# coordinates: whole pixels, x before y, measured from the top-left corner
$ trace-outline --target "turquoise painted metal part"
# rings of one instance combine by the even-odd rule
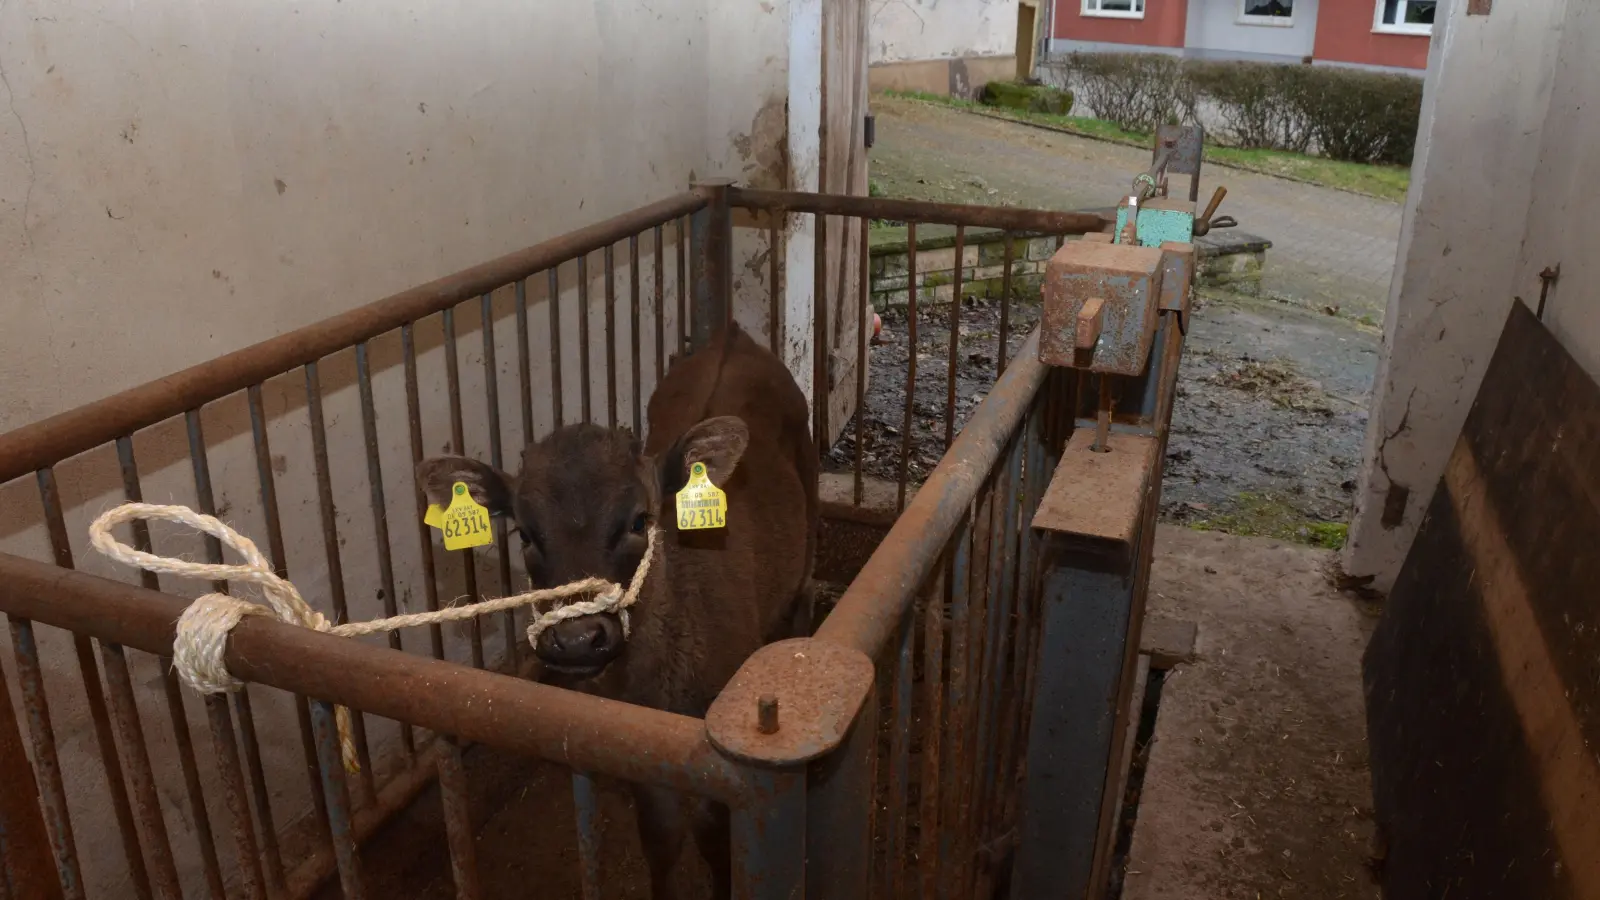
[[[1194,214],[1185,211],[1171,210],[1140,206],[1137,219],[1137,233],[1139,245],[1147,247],[1158,247],[1165,241],[1188,243],[1193,241]],[[1117,213],[1116,234],[1120,244],[1120,236],[1126,224],[1127,206],[1120,206]]]

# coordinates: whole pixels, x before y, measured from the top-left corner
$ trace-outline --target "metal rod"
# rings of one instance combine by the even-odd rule
[[[642,320],[639,246],[638,235],[630,235],[629,240],[630,295],[630,336],[632,356],[631,360],[632,411],[633,433],[642,438],[643,434],[643,415],[644,391],[642,377],[642,350],[640,329]]]
[[[3,666],[0,666],[0,887],[0,896],[7,900],[29,898],[40,900],[63,900],[61,882],[47,832],[34,768],[30,765]]]
[[[954,438],[957,391],[957,373],[959,353],[961,298],[965,241],[965,228],[957,225],[955,237],[955,264],[953,276],[952,293],[948,312],[949,342],[945,420],[945,448],[949,447]]]
[[[669,198],[414,288],[131,389],[0,435],[0,483],[10,481],[139,429],[266,380],[545,269],[642,230],[694,212],[707,203],[702,194],[688,193]]]
[[[465,455],[464,427],[454,311],[452,306],[441,313],[444,333],[444,345],[451,431],[452,452],[457,455]],[[471,602],[479,597],[477,581],[476,554],[472,548],[460,550],[465,593]],[[471,661],[474,668],[485,668],[481,619],[475,617],[468,621]]]
[[[380,597],[386,617],[394,617],[398,612],[397,590],[392,561],[375,407],[367,343],[363,342],[355,347],[359,394],[365,449],[368,465],[368,475],[380,584]],[[407,756],[414,756],[416,751],[414,731],[410,723],[400,722],[399,726],[402,745]],[[403,644],[400,631],[396,630],[388,633],[387,642],[392,649],[403,650]],[[304,706],[304,699],[299,699],[297,705]]]
[[[532,383],[530,331],[526,291],[527,279],[517,281],[514,289],[517,343],[518,351],[518,371],[520,394],[521,434],[524,444],[533,440],[533,394]],[[552,332],[553,340],[556,332]]]
[[[261,900],[266,897],[260,857],[258,856],[244,777],[242,773],[227,700],[219,695],[210,695],[205,700],[212,738],[235,847],[237,870],[247,900]]]
[[[676,332],[676,356],[683,357],[691,326],[688,302],[690,290],[687,272],[688,226],[685,218],[677,218],[676,223],[676,274],[678,313]]]
[[[330,827],[341,887],[345,900],[364,900],[366,895],[364,878],[355,837],[351,806],[339,746],[338,730],[335,723],[335,707],[325,700],[312,700],[311,704],[312,716],[323,780],[323,789],[328,801]]]
[[[562,352],[563,337],[560,318],[560,299],[559,266],[552,266],[547,273],[547,301],[549,318],[550,372],[552,399],[552,427],[559,428],[564,424],[563,409],[564,392],[562,378]],[[523,439],[530,444],[535,438],[531,431]]]
[[[1000,318],[998,332],[998,346],[996,358],[996,368],[997,378],[1004,373],[1008,361],[1009,339],[1009,315],[1012,297],[1012,283],[1014,260],[1014,237],[1008,232],[1003,235],[1004,249]]]
[[[1097,411],[1095,439],[1091,446],[1091,450],[1102,453],[1109,452],[1110,448],[1108,443],[1113,407],[1110,378],[1104,374],[1097,375],[1099,391],[1099,399]]]
[[[276,492],[274,472],[261,385],[247,387],[247,402],[250,412],[261,500],[266,520],[270,556],[276,575],[287,579],[286,553],[282,531],[280,511]],[[314,742],[311,734],[309,712],[303,697],[295,697],[297,724],[301,736],[303,757],[318,822],[326,822],[326,810],[320,792]],[[141,519],[134,522],[136,540],[141,528],[148,534],[147,524]]]
[[[864,220],[861,224],[860,270],[857,348],[855,430],[855,456],[853,470],[853,505],[860,507],[864,498],[864,431],[866,423],[866,384],[868,373],[868,313],[871,309],[870,302],[870,230]]]
[[[408,322],[401,328],[410,449],[413,473],[424,457],[414,326]],[[433,612],[439,609],[436,571],[431,536],[426,526],[419,529],[419,554],[426,609]],[[443,631],[439,624],[430,624],[429,628],[432,656],[436,659],[444,659]],[[420,484],[414,488],[416,522],[422,522],[425,516],[428,502]],[[313,794],[320,797],[320,790],[314,790]]]
[[[973,575],[982,569],[983,555],[974,546],[982,534],[981,522],[987,517],[988,503],[981,498],[974,513],[955,537],[953,562],[950,580],[950,637],[947,655],[949,673],[942,725],[937,739],[944,743],[939,793],[942,799],[937,828],[937,866],[930,866],[947,892],[957,894],[962,862],[961,841],[968,814],[966,785],[971,750],[967,723],[971,689],[969,674],[971,650],[969,625],[982,598],[973,586]]]
[[[73,645],[111,799],[114,817],[118,825],[135,892],[141,900],[151,897],[151,888],[136,829],[129,796],[127,791],[91,641],[87,634],[73,633]],[[59,491],[52,467],[38,470],[36,477],[44,510],[46,527],[56,567],[69,570],[75,569]]]
[[[732,223],[729,197],[733,189],[728,180],[696,184],[695,189],[706,198],[706,205],[691,216],[691,273],[693,300],[691,328],[691,346],[695,351],[706,345],[715,332],[732,320],[731,298],[732,288]]]
[[[1034,231],[1052,234],[1082,234],[1100,231],[1108,220],[1108,216],[1093,212],[1070,212],[953,204],[848,195],[733,188],[730,203],[735,207],[756,210],[889,219],[914,223],[941,223],[1019,231]]]
[[[665,374],[665,329],[666,325],[664,243],[663,227],[658,225],[653,228],[654,302],[655,342],[654,348],[655,376],[655,384],[659,385]]]
[[[900,621],[976,494],[984,474],[992,470],[1006,442],[1032,406],[1049,368],[1037,361],[1037,328],[1023,345],[1011,367],[995,385],[923,486],[817,631],[816,637],[857,648],[874,660],[895,633]]]
[[[475,850],[475,837],[468,800],[468,788],[460,745],[447,738],[438,759],[438,778],[453,878],[457,900],[480,900],[482,892]]]
[[[52,728],[40,660],[31,620],[10,614],[9,619],[24,709],[28,722],[42,811],[64,895],[69,900],[84,900],[85,892],[72,829],[58,751]]]
[[[165,702],[184,779],[189,807],[207,886],[214,898],[224,898],[225,894],[216,848],[182,698],[170,659],[158,657],[158,666],[165,691]],[[116,448],[123,478],[125,499],[129,502],[143,502],[142,489],[131,437],[125,436],[117,439]],[[137,519],[130,523],[135,549],[145,552],[154,552],[147,520]],[[151,590],[160,591],[159,576],[147,570],[140,570],[141,586]]]
[[[609,700],[333,636],[259,616],[249,616],[231,631],[223,662],[241,680],[303,694],[445,734],[625,780],[689,792],[727,803],[743,803],[745,785],[736,768],[708,743],[703,720]],[[171,653],[176,621],[186,604],[178,598],[79,572],[64,572],[40,562],[0,553],[0,611],[159,655]]]
[[[748,775],[754,795],[760,800],[732,809],[730,827],[732,846],[732,892],[736,900],[777,900],[806,897],[806,772],[802,769],[797,772],[770,770],[751,770]]]
[[[906,862],[908,851],[908,816],[910,773],[910,740],[914,709],[913,704],[915,629],[915,615],[907,615],[901,625],[893,684],[891,720],[888,803],[884,824],[889,830],[886,843],[885,887],[880,896],[899,897],[906,885]]]
[[[589,300],[590,279],[587,256],[580,256],[578,260],[578,322],[579,366],[581,389],[581,422],[592,423],[592,382],[590,336],[590,324],[591,312]]]
[[[149,754],[135,698],[125,653],[120,645],[105,643],[101,645],[102,660],[105,665],[109,704],[121,740],[138,823],[152,861],[151,874],[155,897],[181,900],[182,894],[169,836],[162,815],[160,798],[157,793]]]
[[[233,694],[233,707],[237,716],[245,763],[261,831],[262,848],[265,856],[265,870],[269,894],[281,894],[285,883],[284,866],[276,829],[271,813],[270,796],[266,783],[259,741],[255,725],[251,697],[248,687],[243,687]]]
[[[953,557],[947,554],[942,558],[946,564],[945,576],[926,597],[923,631],[924,640],[923,705],[921,740],[922,772],[919,786],[920,804],[918,819],[919,840],[918,861],[922,896],[928,900],[938,897],[940,833],[940,796],[942,784],[941,745],[943,739],[944,661],[944,611],[953,579]]]
[[[593,780],[583,772],[574,772],[572,776],[572,789],[575,807],[581,888],[583,900],[601,900],[600,879],[602,843],[599,816],[599,795]]]
[[[618,396],[616,356],[616,306],[615,265],[613,245],[608,244],[603,250],[604,280],[605,366],[607,394],[607,425],[615,428],[619,423],[617,410]]]
[[[319,513],[328,577],[329,594],[335,623],[344,623],[350,620],[344,582],[337,518],[332,487],[328,445],[318,363],[313,361],[305,366],[305,387],[313,450],[314,473],[318,496]],[[365,718],[359,711],[351,711],[352,734],[361,768],[358,784],[360,803],[371,803],[376,791],[373,781],[371,755],[366,733]]]
[[[829,434],[828,409],[831,398],[831,387],[828,376],[830,343],[828,327],[827,266],[827,217],[818,214],[815,218],[814,267],[813,343],[813,431],[819,456],[826,454],[829,448]]]
[[[499,372],[496,356],[492,295],[487,293],[481,296],[481,323],[483,347],[483,366],[491,464],[498,472],[504,470],[499,393]],[[496,535],[497,565],[501,597],[512,594],[508,529],[501,527]],[[517,650],[515,611],[507,610],[502,613],[503,659],[506,665],[515,665]],[[519,356],[526,359],[526,345],[522,343],[523,352]]]
[[[782,315],[782,300],[779,281],[779,255],[780,215],[773,214],[768,225],[768,251],[769,321],[768,325],[769,337],[769,348],[774,355],[780,355],[783,340]]]
[[[915,222],[907,222],[907,370],[905,384],[905,395],[897,487],[897,513],[903,513],[906,507],[907,484],[909,476],[909,460],[912,436],[918,350],[917,325],[917,297],[919,290],[917,282],[917,228]]]

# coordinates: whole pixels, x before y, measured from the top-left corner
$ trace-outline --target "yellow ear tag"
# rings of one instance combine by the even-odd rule
[[[708,480],[705,464],[697,462],[692,465],[689,480],[685,486],[676,496],[677,521],[679,530],[719,529],[726,526],[726,494]]]
[[[490,544],[493,539],[490,516],[486,508],[477,503],[464,483],[455,482],[452,489],[452,500],[448,508],[442,509],[437,505],[430,505],[424,519],[425,524],[440,529],[443,533],[444,546],[449,552]]]

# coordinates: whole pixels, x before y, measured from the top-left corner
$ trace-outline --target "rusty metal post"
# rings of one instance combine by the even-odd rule
[[[873,756],[876,740],[875,667],[860,650],[811,638],[797,638],[769,644],[750,657],[710,707],[705,720],[707,738],[721,754],[739,766],[748,790],[731,811],[733,896],[742,900],[867,897],[870,870]],[[806,877],[813,866],[818,877]]]
[[[25,752],[4,673],[0,669],[0,885],[10,886],[11,896],[55,900],[59,900],[63,895],[40,810],[37,786]]]
[[[717,179],[695,183],[694,190],[705,198],[707,206],[691,214],[690,235],[691,294],[690,353],[699,350],[731,316],[732,276],[732,222],[730,201],[733,183],[732,179]]]

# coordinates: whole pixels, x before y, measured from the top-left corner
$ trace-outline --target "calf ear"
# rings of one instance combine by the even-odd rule
[[[749,437],[747,427],[739,417],[723,416],[703,420],[690,428],[679,441],[682,451],[682,473],[676,477],[686,479],[693,465],[698,462],[705,464],[709,481],[722,488],[731,477],[748,445]]]
[[[417,466],[416,477],[430,504],[446,507],[450,504],[452,485],[457,482],[464,482],[475,501],[486,508],[491,515],[512,516],[512,480],[510,476],[484,463],[468,458],[456,456],[443,456],[426,459]]]

